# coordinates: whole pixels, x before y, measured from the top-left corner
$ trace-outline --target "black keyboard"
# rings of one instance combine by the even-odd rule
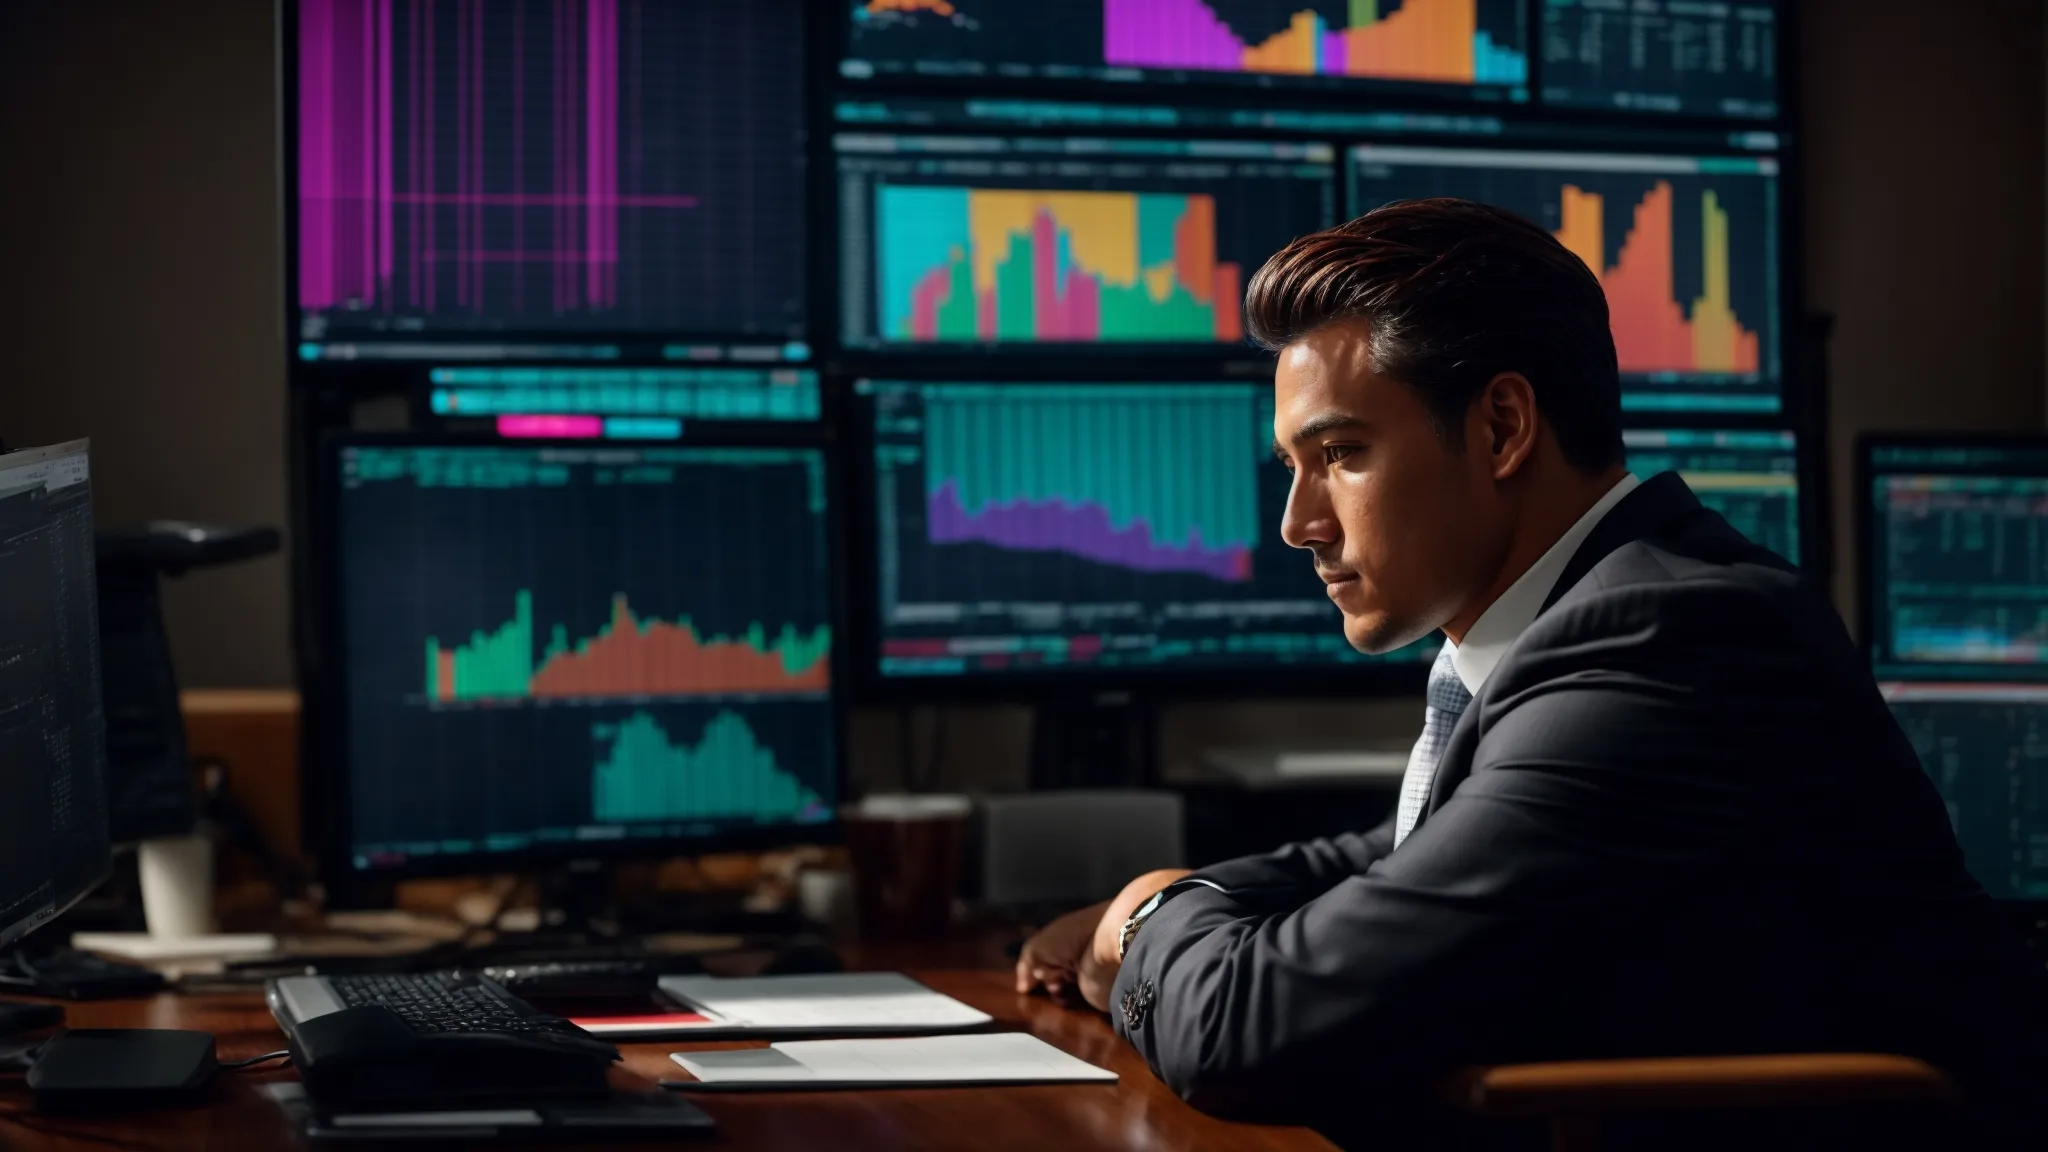
[[[551,1034],[584,1037],[582,1030],[558,1018],[533,1009],[492,982],[461,971],[432,973],[341,976],[327,978],[336,997],[347,1007],[380,1006],[396,1014],[417,1033],[424,1035],[449,1034]]]

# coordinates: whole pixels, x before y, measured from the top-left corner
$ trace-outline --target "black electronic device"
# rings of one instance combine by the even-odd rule
[[[157,1029],[74,1029],[57,1035],[41,1048],[25,1079],[39,1110],[86,1113],[195,1106],[204,1102],[207,1087],[218,1066],[214,1037],[206,1032]]]
[[[108,959],[95,954],[64,947],[34,953],[24,949],[0,961],[0,986],[18,987],[38,994],[78,1000],[108,999],[149,995],[166,987],[164,975],[149,968]]]
[[[545,961],[485,967],[481,973],[519,997],[542,1001],[566,999],[608,999],[653,993],[661,976],[703,973],[703,963],[692,955],[649,955],[633,958]]]
[[[1859,514],[1861,634],[1881,690],[1944,800],[1971,873],[1995,898],[2048,906],[2048,435],[1872,434],[1859,440],[1855,489]]]
[[[800,432],[775,437],[737,433],[678,444],[516,443],[443,434],[339,437],[327,444],[320,463],[330,568],[321,576],[324,663],[310,671],[308,837],[318,844],[332,901],[371,900],[371,886],[412,873],[538,868],[560,872],[573,862],[818,840],[830,836],[841,780],[832,479],[825,444]]]
[[[219,526],[160,519],[132,528],[99,531],[95,547],[104,713],[106,717],[110,836],[117,845],[191,832],[199,819],[199,804],[188,759],[179,693],[162,611],[161,580],[199,569],[276,552],[282,538],[275,528]]]
[[[8,768],[0,777],[0,944],[12,943],[76,902],[108,875],[111,859],[89,452],[85,440],[0,455],[0,606],[0,763]],[[212,1037],[199,1033],[133,1029],[71,1032],[40,1051],[28,1077],[40,1107],[85,1109],[193,1103],[214,1066]],[[13,965],[33,978],[35,962],[17,953]]]
[[[446,972],[425,974],[287,977],[268,982],[265,995],[309,1092],[324,1105],[361,1107],[448,1106],[465,1102],[530,1102],[537,1098],[600,1097],[607,1091],[607,1068],[620,1057],[617,1049],[562,1019],[534,1009],[489,978],[474,973]]]
[[[56,1027],[65,1021],[64,1009],[59,1005],[20,1001],[0,1001],[0,1037],[4,1037]]]

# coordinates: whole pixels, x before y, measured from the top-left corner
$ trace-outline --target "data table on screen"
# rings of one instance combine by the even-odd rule
[[[1271,398],[1266,386],[1242,384],[920,384],[874,381],[865,383],[874,421],[879,665],[884,676],[949,676],[1124,668],[1143,672],[1361,663],[1306,553],[1289,548],[1277,535],[1290,481],[1271,453]],[[1406,648],[1388,659],[1410,662],[1433,654],[1433,644]]]
[[[868,135],[847,132],[836,138],[840,186],[843,339],[849,346],[900,350],[1031,345],[1244,347],[1241,316],[1244,283],[1262,261],[1294,237],[1333,222],[1333,148],[1323,144]]]
[[[1708,3],[1680,0],[1542,0],[1542,101],[1550,105],[1735,118],[1768,119],[1778,115],[1778,0],[1724,0]]]
[[[944,0],[849,0],[843,77],[858,80],[878,76],[1002,78],[1349,89],[1358,92],[1426,92],[1495,100],[1526,100],[1530,78],[1522,0]]]
[[[346,450],[341,500],[350,758],[356,783],[355,853],[365,867],[432,854],[514,850],[575,840],[679,835],[826,818],[833,799],[832,643],[823,454],[808,448],[361,447]]]
[[[2048,900],[2048,686],[2038,684],[1886,682],[1881,687],[1894,716],[1941,795],[1971,874],[1995,899]]]
[[[1629,429],[1623,431],[1627,467],[1642,480],[1666,471],[1677,472],[1704,506],[1716,511],[1747,538],[1796,564],[1801,562],[1797,434],[1782,430]]]
[[[2048,680],[2048,477],[1893,473],[1873,479],[1872,561],[1874,565],[1873,648],[1880,669],[1920,668],[1919,676],[1981,677],[1992,669],[2000,678]]]
[[[298,0],[296,336],[316,352],[321,342],[401,338],[427,358],[435,341],[522,334],[554,340],[624,334],[799,339],[805,325],[804,56],[800,0],[708,5],[679,0],[517,0],[488,4],[435,3],[431,0]]]
[[[1360,213],[1397,199],[1449,195],[1505,207],[1545,227],[1597,274],[1607,297],[1627,411],[1776,412],[1782,407],[1779,320],[1777,160],[1770,157],[1716,157],[1362,145],[1352,149],[1352,209]]]

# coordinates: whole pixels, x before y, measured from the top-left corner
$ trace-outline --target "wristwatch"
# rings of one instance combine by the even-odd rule
[[[1122,961],[1130,943],[1135,937],[1142,924],[1168,900],[1191,887],[1217,887],[1209,881],[1194,879],[1182,879],[1166,886],[1143,902],[1122,925],[1117,942],[1117,959]]]

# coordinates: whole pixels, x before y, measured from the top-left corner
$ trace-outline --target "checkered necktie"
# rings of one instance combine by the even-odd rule
[[[1454,648],[1446,643],[1429,672],[1426,693],[1426,710],[1424,728],[1410,755],[1399,798],[1394,843],[1397,848],[1413,829],[1427,803],[1438,764],[1460,717],[1473,698],[1457,673],[1453,658]]]

